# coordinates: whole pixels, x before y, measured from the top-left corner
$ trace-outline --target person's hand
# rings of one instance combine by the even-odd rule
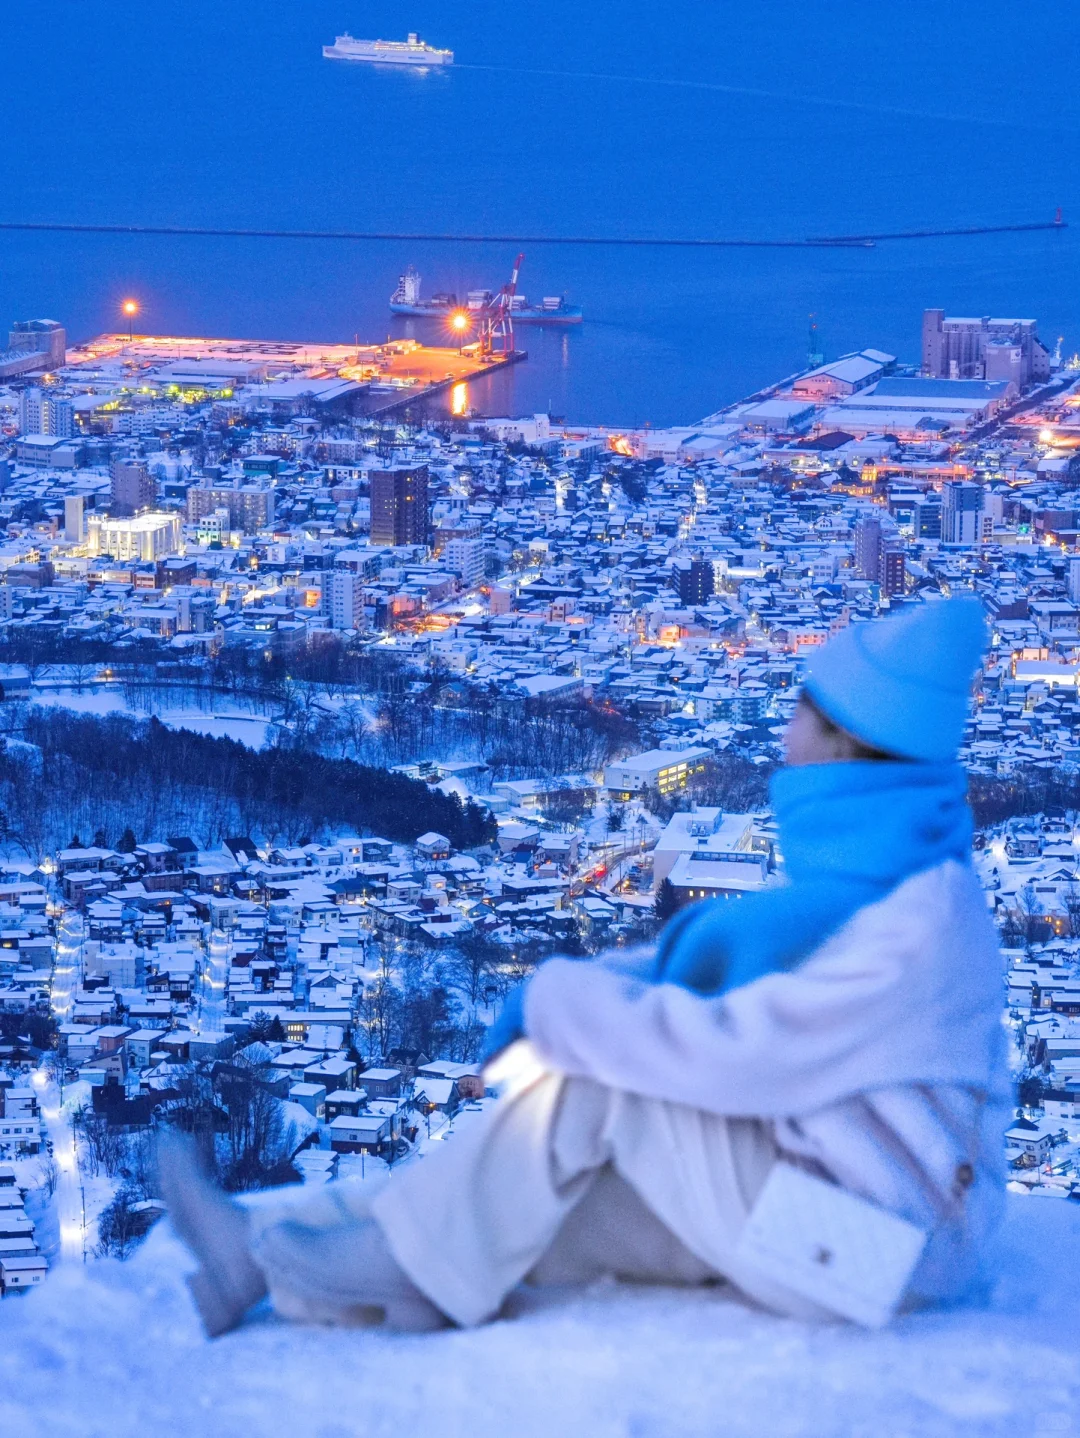
[[[507,993],[500,1010],[487,1032],[482,1053],[482,1061],[486,1064],[517,1040],[525,1036],[524,1017],[524,995],[526,986],[522,982]]]

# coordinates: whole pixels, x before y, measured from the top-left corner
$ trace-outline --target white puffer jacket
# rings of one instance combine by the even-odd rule
[[[769,975],[720,997],[707,998],[671,984],[651,985],[613,965],[554,960],[541,967],[525,992],[525,1029],[545,1060],[563,1072],[725,1116],[771,1119],[781,1149],[816,1160],[843,1185],[933,1232],[913,1289],[930,1300],[954,1297],[970,1291],[1001,1205],[1003,1178],[1001,1139],[1009,1093],[1002,1044],[1002,961],[982,891],[971,867],[951,861],[907,879],[883,900],[863,908],[796,970]]]

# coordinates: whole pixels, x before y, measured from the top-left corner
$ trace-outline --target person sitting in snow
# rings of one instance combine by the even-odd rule
[[[201,1264],[188,1281],[209,1334],[231,1330],[267,1293],[277,1313],[296,1320],[420,1330],[492,1319],[518,1284],[581,1285],[604,1275],[670,1284],[727,1283],[740,1297],[781,1314],[813,1319],[836,1316],[755,1269],[738,1252],[739,1235],[775,1164],[790,1162],[920,1226],[930,1236],[905,1298],[907,1307],[962,1300],[979,1290],[982,1258],[1001,1203],[1000,1119],[1006,1097],[1000,1041],[1001,967],[995,934],[970,858],[972,824],[958,750],[986,632],[981,607],[974,598],[927,602],[901,617],[850,627],[813,654],[772,792],[787,881],[745,897],[696,903],[674,917],[656,948],[627,961],[551,959],[510,999],[492,1029],[493,1066],[509,1075],[503,1096],[446,1144],[398,1172],[374,1197],[346,1181],[240,1206],[202,1176],[192,1149],[175,1139],[161,1157],[161,1182],[174,1227]]]

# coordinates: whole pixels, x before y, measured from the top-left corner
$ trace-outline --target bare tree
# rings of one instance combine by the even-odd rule
[[[449,966],[449,971],[453,985],[462,995],[472,1011],[476,1010],[487,989],[494,981],[505,955],[504,947],[495,943],[479,931],[474,930],[461,937],[456,946],[456,953]]]
[[[82,694],[85,687],[97,674],[99,666],[95,663],[80,658],[68,666],[70,674],[75,686],[76,693]]]
[[[353,758],[357,758],[361,752],[370,732],[370,725],[364,707],[354,699],[350,699],[344,704],[339,712],[339,717],[341,740],[341,758],[349,757],[350,751]]]
[[[128,1258],[145,1236],[157,1216],[153,1212],[141,1207],[142,1195],[133,1185],[124,1184],[100,1215],[98,1227],[99,1241],[96,1251],[100,1257]]]
[[[401,1001],[400,991],[390,978],[380,975],[365,991],[360,1010],[360,1022],[366,1036],[369,1057],[381,1057],[390,1049],[400,1013]]]
[[[60,1177],[60,1168],[54,1154],[50,1152],[42,1159],[39,1170],[40,1176],[39,1187],[46,1197],[51,1200],[57,1189]]]
[[[1080,937],[1080,885],[1074,877],[1064,887],[1062,891],[1062,902],[1068,916],[1070,937]]]
[[[95,1113],[82,1105],[72,1113],[72,1129],[76,1136],[82,1140],[78,1152],[80,1166],[93,1177],[103,1172],[111,1178],[117,1174],[124,1155],[124,1139],[120,1131],[110,1126],[104,1116]]]
[[[1036,941],[1042,918],[1042,907],[1030,882],[1021,887],[1017,893],[1017,914],[1025,948],[1029,950]]]

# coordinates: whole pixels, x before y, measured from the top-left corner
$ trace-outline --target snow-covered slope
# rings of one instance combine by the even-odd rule
[[[686,1438],[752,1435],[757,1438],[940,1438],[1080,1435],[1080,1208],[1068,1201],[1015,1197],[1002,1240],[1001,1277],[989,1311],[914,1316],[875,1336],[844,1327],[817,1329],[755,1313],[717,1295],[607,1286],[481,1330],[410,1338],[292,1327],[264,1320],[213,1344],[203,1341],[182,1284],[183,1255],[162,1226],[130,1263],[60,1268],[36,1295],[0,1305],[0,1434],[14,1438],[145,1438],[149,1434],[195,1434],[205,1438],[506,1438]]]

